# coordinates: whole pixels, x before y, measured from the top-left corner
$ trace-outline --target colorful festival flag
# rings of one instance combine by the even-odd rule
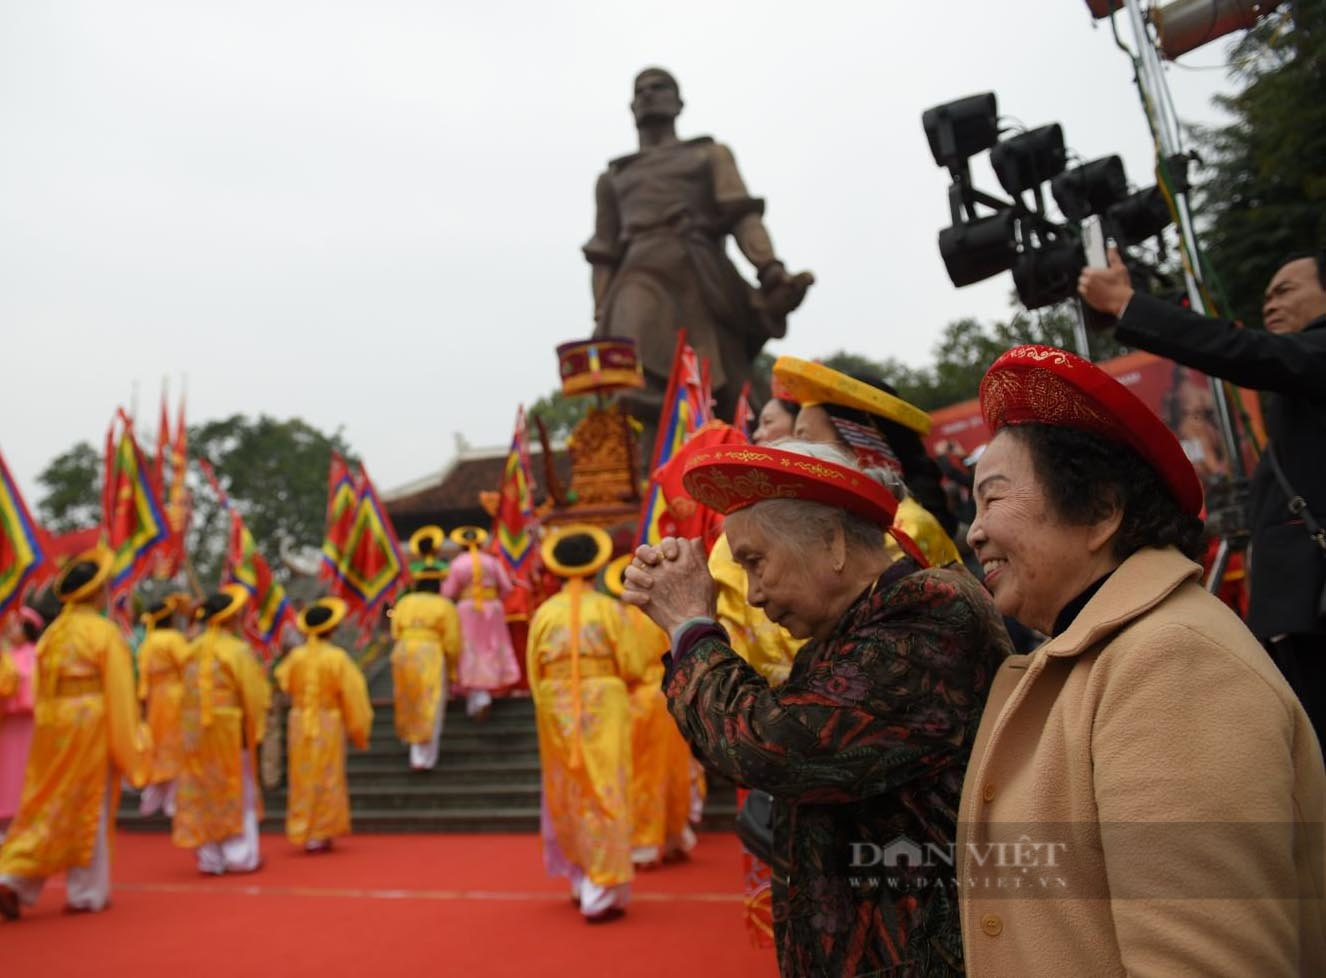
[[[663,407],[650,466],[650,483],[643,506],[637,544],[656,543],[663,537],[659,523],[667,512],[667,502],[656,475],[657,471],[678,451],[692,433],[712,418],[712,401],[707,380],[707,364],[702,367],[694,351],[685,341],[686,334],[683,328],[679,333],[671,371],[663,402]]]
[[[103,531],[107,544],[114,553],[110,578],[112,598],[126,597],[134,583],[147,567],[155,549],[166,541],[168,531],[150,469],[134,436],[132,420],[120,409],[107,434],[107,444],[114,447],[106,460],[103,500]],[[114,434],[117,424],[122,426],[117,439]]]
[[[732,426],[748,440],[751,436],[755,427],[756,418],[751,406],[749,398],[751,386],[747,379],[740,392],[734,410]]]
[[[28,587],[36,583],[46,561],[43,531],[33,520],[1,453],[0,456],[0,620],[21,602]]]
[[[325,532],[322,547],[322,564],[318,576],[325,581],[335,581],[339,579],[342,560],[353,524],[360,492],[360,485],[343,458],[338,453],[332,452],[329,469]]]
[[[269,563],[258,550],[253,537],[237,509],[230,507],[231,529],[226,564],[226,579],[242,586],[250,593],[252,613],[245,616],[245,632],[250,643],[263,649],[265,657],[270,658],[273,645],[279,641],[282,625],[293,622],[294,614],[283,587],[272,572]]]
[[[357,615],[361,623],[368,623],[383,601],[395,593],[397,586],[407,581],[408,577],[399,542],[393,526],[362,463],[358,472],[359,493],[353,509],[353,519],[342,547],[335,589],[358,607]]]
[[[657,483],[666,502],[666,514],[660,518],[660,536],[676,536],[688,539],[699,537],[703,542],[707,554],[722,531],[723,517],[717,512],[695,501],[685,489],[682,479],[686,463],[696,452],[715,447],[749,444],[749,439],[734,427],[716,419],[708,422],[695,431],[675,454],[655,471],[653,478]]]
[[[532,480],[525,413],[522,404],[518,409],[511,447],[505,464],[497,509],[494,518],[494,536],[497,554],[504,564],[513,580],[527,580],[530,575],[530,557],[534,549],[532,532],[535,519],[534,512]]]

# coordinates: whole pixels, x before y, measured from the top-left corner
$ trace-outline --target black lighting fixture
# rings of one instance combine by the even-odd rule
[[[990,153],[990,163],[1001,185],[1006,192],[1016,197],[1028,191],[1035,192],[1039,201],[1040,185],[1063,172],[1066,164],[1066,155],[1062,127],[1056,123],[1025,131],[1000,142],[993,147]]]
[[[967,160],[993,146],[998,139],[997,106],[995,95],[988,92],[963,98],[926,110],[922,116],[922,122],[936,165],[953,170],[964,168]]]
[[[1009,270],[1018,256],[1016,216],[1013,210],[1002,210],[991,216],[953,225],[941,230],[938,237],[939,247],[948,275],[956,287],[970,285]]]
[[[1106,218],[1109,227],[1122,245],[1135,245],[1161,234],[1172,222],[1171,214],[1167,203],[1160,189],[1154,186],[1136,192],[1109,208]]]
[[[1078,277],[1084,263],[1082,247],[1076,238],[1061,235],[1043,240],[1038,247],[1028,247],[1018,254],[1012,268],[1014,283],[1019,300],[1027,310],[1040,308],[1066,300],[1075,294]]]
[[[1078,222],[1093,214],[1104,215],[1113,206],[1127,197],[1127,180],[1123,162],[1119,156],[1112,155],[1085,163],[1057,175],[1051,181],[1051,193],[1060,210],[1069,221]]]

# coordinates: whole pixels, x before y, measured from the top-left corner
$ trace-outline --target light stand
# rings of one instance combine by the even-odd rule
[[[1206,583],[1207,591],[1214,592],[1218,589],[1233,551],[1246,545],[1247,533],[1245,519],[1234,514],[1246,493],[1247,475],[1224,384],[1212,376],[1209,380],[1219,426],[1233,475],[1230,485],[1211,495],[1216,497],[1222,512],[1215,513],[1212,499],[1208,499],[1208,522],[1215,529],[1220,541]],[[1167,170],[1171,161],[1182,154],[1179,125],[1159,53],[1151,38],[1138,0],[1122,0],[1133,34],[1137,55],[1135,59],[1136,80],[1157,145],[1160,167]],[[1172,188],[1172,209],[1182,245],[1184,277],[1191,309],[1205,316],[1208,311],[1202,292],[1195,234],[1186,186]]]

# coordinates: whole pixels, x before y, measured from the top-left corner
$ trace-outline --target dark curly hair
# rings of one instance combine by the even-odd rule
[[[1035,473],[1054,512],[1065,522],[1072,525],[1090,524],[1107,517],[1116,506],[1123,510],[1122,522],[1112,544],[1115,557],[1122,561],[1143,547],[1175,547],[1191,559],[1198,560],[1204,546],[1204,524],[1200,519],[1184,512],[1155,469],[1130,447],[1081,430],[1033,423],[1007,427],[1003,432],[1016,438],[1029,449]]]

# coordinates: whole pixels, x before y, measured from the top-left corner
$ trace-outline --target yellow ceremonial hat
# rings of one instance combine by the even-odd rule
[[[489,536],[486,530],[477,526],[468,525],[455,528],[451,532],[449,538],[452,542],[464,547],[476,547],[481,548],[488,542]]]
[[[774,382],[789,398],[805,406],[828,404],[854,409],[895,422],[925,437],[931,430],[931,419],[927,413],[902,399],[822,364],[782,355],[775,362],[773,369]]]
[[[591,577],[611,559],[613,546],[610,536],[601,528],[586,524],[571,524],[559,528],[542,541],[540,552],[544,565],[556,575],[563,578]]]
[[[176,593],[167,596],[163,599],[148,606],[139,617],[139,621],[153,628],[159,627],[175,615],[187,609],[190,603],[189,595],[181,593]]]
[[[218,625],[226,623],[238,615],[247,603],[249,598],[249,591],[239,584],[230,584],[224,586],[204,600],[195,612],[195,618],[201,621]]]
[[[429,556],[439,551],[446,537],[442,527],[435,525],[427,525],[416,530],[409,539],[409,548],[412,554],[418,557]]]
[[[624,591],[624,573],[633,558],[634,554],[628,553],[616,558],[608,563],[604,571],[604,587],[615,597],[621,597]]]
[[[106,582],[110,574],[115,553],[103,544],[99,544],[74,558],[61,573],[54,586],[54,594],[63,603],[77,602],[97,593]]]
[[[300,631],[308,635],[321,636],[331,633],[345,617],[348,611],[348,602],[336,597],[324,597],[304,609],[298,616],[297,625]]]

